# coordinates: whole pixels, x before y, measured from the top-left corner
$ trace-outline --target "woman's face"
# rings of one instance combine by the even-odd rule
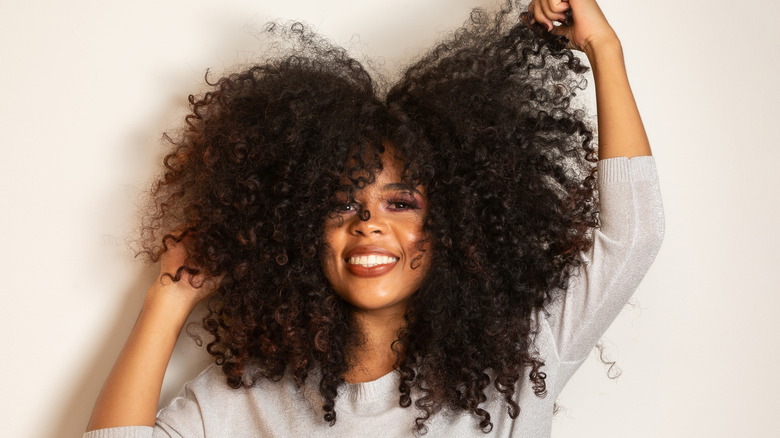
[[[386,150],[382,155],[383,171],[377,175],[374,183],[354,192],[351,197],[348,190],[333,195],[335,208],[324,224],[324,236],[327,247],[321,258],[322,269],[335,291],[358,311],[405,311],[408,300],[420,287],[428,271],[431,258],[430,248],[422,229],[427,212],[427,197],[423,186],[411,187],[401,181],[402,164]]]

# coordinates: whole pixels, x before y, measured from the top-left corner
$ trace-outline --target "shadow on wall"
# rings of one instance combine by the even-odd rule
[[[81,370],[66,377],[71,379],[69,390],[62,394],[51,394],[59,399],[54,410],[48,417],[49,428],[44,430],[43,438],[80,437],[86,429],[93,408],[103,384],[115,362],[139,314],[146,291],[158,275],[158,264],[138,271],[138,278],[129,283],[123,293],[118,289],[115,294],[115,309],[105,309],[106,313],[114,312],[113,323],[90,337],[94,345],[92,355],[83,357]],[[203,77],[204,72],[175,71],[171,74],[163,73],[159,80],[168,94],[158,109],[150,108],[150,117],[134,133],[131,126],[129,136],[124,142],[120,138],[117,143],[125,149],[121,155],[125,161],[106,165],[123,166],[116,169],[116,173],[136,172],[116,179],[120,185],[133,180],[134,192],[126,202],[137,202],[136,194],[148,188],[148,179],[159,172],[161,165],[161,154],[167,146],[159,141],[163,132],[174,132],[182,122],[187,103],[187,95],[192,92],[198,93],[204,90]],[[179,391],[185,382],[197,376],[211,361],[205,350],[197,347],[192,339],[183,331],[178,340],[167,371],[160,398],[161,405],[166,405]],[[116,212],[102,211],[100,220],[111,223]],[[137,269],[137,263],[132,260],[132,251],[127,250],[127,269]],[[199,321],[203,311],[198,306],[188,321]],[[107,210],[117,205],[106,201],[104,206]],[[134,208],[128,208],[134,215],[138,214]]]
[[[78,437],[84,433],[93,407],[101,388],[129,333],[136,319],[144,297],[143,293],[155,278],[155,268],[149,268],[132,284],[124,294],[124,298],[118,307],[113,326],[106,328],[102,340],[95,336],[96,345],[92,357],[84,360],[81,376],[76,379],[67,395],[62,398],[62,402],[57,404],[63,408],[58,417],[52,418],[50,431],[43,436],[52,438],[59,437]]]
[[[144,270],[143,274],[134,283],[130,285],[118,310],[112,327],[107,328],[102,341],[96,346],[92,358],[86,360],[81,375],[73,384],[71,389],[58,405],[64,407],[58,417],[51,422],[51,427],[43,436],[53,438],[81,436],[85,431],[95,402],[101,389],[133,326],[141,308],[145,292],[150,284],[156,279],[158,266],[154,265]],[[195,377],[212,362],[212,358],[201,348],[197,346],[192,338],[183,330],[176,344],[165,379],[161,393],[160,406],[165,406],[181,389],[184,384]],[[187,322],[199,322],[203,314],[203,307],[198,306]]]

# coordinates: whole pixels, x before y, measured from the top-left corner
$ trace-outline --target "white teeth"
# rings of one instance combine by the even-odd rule
[[[369,268],[379,265],[394,263],[399,259],[395,257],[372,255],[368,255],[366,256],[351,257],[347,260],[349,264],[360,265],[364,267]]]

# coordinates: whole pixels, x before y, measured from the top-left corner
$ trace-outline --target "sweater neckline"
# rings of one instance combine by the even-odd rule
[[[391,409],[398,406],[398,388],[400,380],[400,373],[395,370],[373,381],[357,383],[346,383],[340,386],[336,409],[342,409],[349,412],[354,415],[363,416],[371,416]]]
[[[339,397],[344,397],[352,403],[358,403],[372,401],[379,399],[387,399],[390,394],[396,391],[400,382],[400,373],[394,370],[374,380],[366,382],[354,383],[347,383],[340,387],[339,393]]]

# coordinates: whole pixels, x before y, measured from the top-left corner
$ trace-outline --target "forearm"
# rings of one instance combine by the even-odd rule
[[[585,47],[585,51],[591,64],[595,81],[597,103],[599,150],[599,159],[603,159],[623,156],[628,157],[651,155],[649,143],[627,76],[620,41],[615,37],[602,42],[595,42]]]
[[[189,313],[189,308],[171,303],[176,297],[168,297],[163,294],[149,293],[138,319],[98,398],[87,431],[105,428],[136,425],[154,426],[161,387],[164,375],[176,341]]]

